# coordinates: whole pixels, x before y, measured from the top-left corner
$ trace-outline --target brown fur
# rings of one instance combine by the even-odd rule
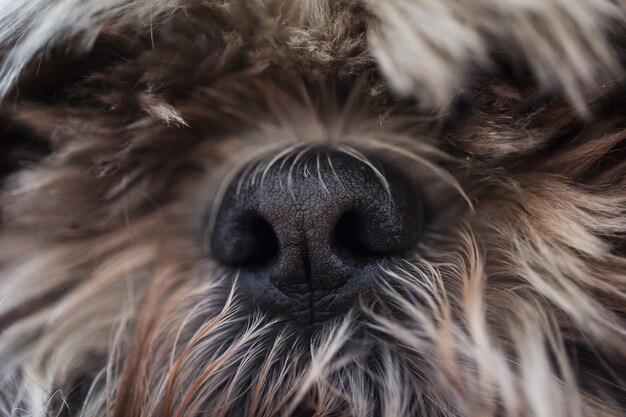
[[[35,30],[57,9],[13,9],[17,32],[8,35],[8,17],[0,14],[5,100],[1,108],[3,165],[0,172],[0,412],[7,415],[216,416],[622,416],[626,411],[626,245],[626,184],[623,70],[623,2],[550,0],[526,9],[519,2],[394,0],[388,2],[316,1],[104,2],[80,7],[68,0],[56,5],[69,16],[42,35]],[[416,181],[432,214],[416,254],[405,262],[383,262],[374,303],[357,303],[352,312],[308,339],[283,322],[246,309],[233,277],[218,266],[207,248],[207,213],[236,169],[265,166],[282,151],[284,160],[321,148],[386,160]]]

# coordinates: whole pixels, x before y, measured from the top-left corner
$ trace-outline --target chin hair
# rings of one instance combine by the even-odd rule
[[[64,416],[346,416],[622,416],[626,411],[626,144],[624,60],[626,6],[622,1],[546,0],[542,2],[417,0],[361,1],[138,1],[13,1],[0,8],[0,130],[0,411],[1,415]],[[220,265],[208,244],[226,188],[238,180],[261,183],[273,166],[285,171],[286,194],[295,175],[325,184],[319,160],[330,151],[356,159],[386,185],[379,161],[410,179],[410,192],[424,204],[425,218],[417,245],[406,257],[380,259],[372,286],[346,313],[314,327],[303,327],[255,306],[241,292],[238,272]]]

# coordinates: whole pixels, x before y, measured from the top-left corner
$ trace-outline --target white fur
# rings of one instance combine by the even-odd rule
[[[562,91],[581,108],[580,97],[586,90],[597,85],[599,81],[621,72],[614,51],[607,40],[607,31],[612,27],[623,26],[626,18],[626,2],[603,0],[393,0],[385,1],[369,0],[368,3],[380,20],[380,25],[370,38],[372,51],[392,86],[400,92],[416,95],[430,104],[445,104],[464,86],[469,71],[476,69],[491,69],[493,52],[509,53],[516,63],[527,63],[536,79],[547,89]]]
[[[68,50],[86,51],[90,49],[102,29],[107,26],[125,25],[149,28],[155,18],[167,12],[171,12],[181,6],[181,0],[27,0],[0,0],[0,43],[3,47],[3,61],[0,70],[0,96],[4,96],[12,87],[25,67],[34,60],[44,55],[52,48],[58,46],[67,46]]]

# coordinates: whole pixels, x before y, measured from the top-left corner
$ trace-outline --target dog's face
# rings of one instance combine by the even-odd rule
[[[385,2],[266,1],[262,2],[59,2],[36,10],[18,0],[0,18],[4,60],[0,184],[0,411],[7,415],[128,416],[621,416],[626,410],[626,262],[625,258],[626,208],[621,39],[626,6],[611,2],[551,1],[533,6],[504,2],[391,1]]]

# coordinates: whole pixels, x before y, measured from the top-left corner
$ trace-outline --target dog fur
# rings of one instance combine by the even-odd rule
[[[626,136],[624,75],[626,2],[622,0],[218,0],[2,0],[0,10],[0,92],[3,98],[0,115],[0,414],[10,416],[347,416],[623,416],[626,412]],[[238,295],[235,277],[214,261],[205,243],[211,230],[208,214],[220,201],[221,191],[237,171],[248,169],[253,177],[278,161],[296,170],[315,169],[297,162],[299,157],[328,148],[364,160],[383,159],[412,177],[432,214],[415,254],[403,261],[383,261],[373,303],[358,302],[349,314],[306,337],[280,320],[249,309]]]

